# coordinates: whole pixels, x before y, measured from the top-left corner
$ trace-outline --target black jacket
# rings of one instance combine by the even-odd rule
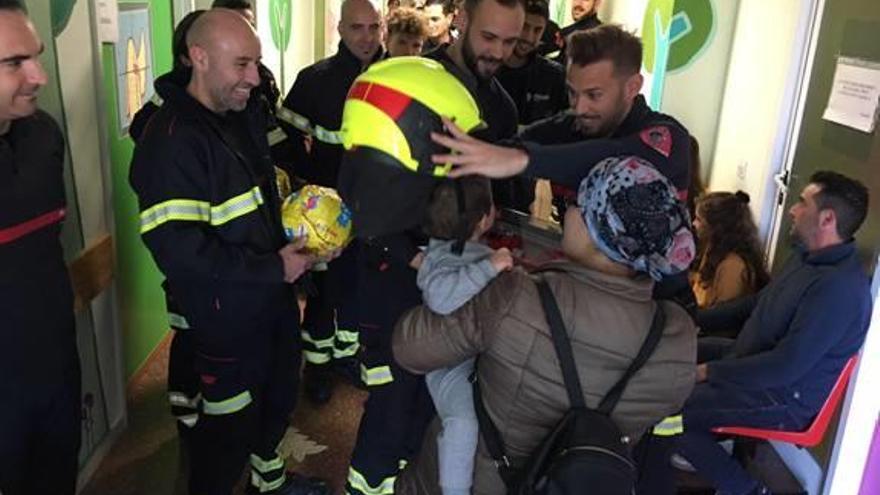
[[[364,69],[360,60],[351,53],[344,43],[340,41],[337,53],[301,70],[277,114],[279,123],[288,137],[293,155],[293,173],[309,183],[336,188],[343,149],[339,133],[346,96],[353,82]],[[380,60],[383,54],[380,49],[372,61]],[[306,139],[312,142],[306,146]]]
[[[568,37],[572,34],[578,31],[582,31],[597,27],[603,24],[595,13],[582,18],[576,22],[559,30],[556,42],[560,49],[559,53],[555,59],[560,64],[565,65],[567,61],[567,53],[566,53]]]
[[[164,103],[151,119],[135,150],[129,179],[138,197],[140,209],[140,231],[144,241],[169,283],[169,287],[186,315],[199,328],[241,324],[293,303],[290,288],[283,280],[283,263],[277,252],[286,242],[282,229],[273,169],[265,133],[267,114],[257,100],[252,99],[245,110],[221,116],[209,111],[169,77],[164,75],[155,85]]]
[[[550,118],[537,122],[523,130],[519,136],[529,154],[529,164],[525,173],[530,176],[549,179],[554,182],[576,190],[593,166],[608,157],[631,155],[638,156],[650,162],[668,178],[678,190],[682,200],[686,199],[690,176],[690,143],[688,130],[671,116],[651,110],[643,96],[639,95],[635,99],[628,115],[614,133],[606,138],[587,139],[574,128],[575,118],[570,112],[564,112]]]
[[[539,120],[550,117],[566,109],[569,105],[566,91],[564,68],[559,64],[538,55],[535,50],[530,56],[526,64],[519,68],[502,67],[497,74],[497,79],[512,98],[518,110],[519,124],[527,125]]]
[[[495,77],[485,80],[480,79],[468,71],[464,71],[456,65],[447,52],[449,45],[445,44],[425,56],[439,62],[464,85],[474,97],[480,109],[482,119],[488,127],[471,133],[476,137],[487,142],[496,142],[513,137],[517,131],[518,114],[516,106],[511,98]],[[527,212],[534,198],[534,182],[520,177],[492,181],[495,204]]]
[[[9,131],[0,137],[0,319],[0,387],[9,394],[13,385],[26,387],[59,382],[68,372],[79,373],[73,367],[78,363],[73,311],[73,296],[60,240],[61,227],[66,210],[63,170],[65,147],[60,128],[48,114],[38,110],[34,115],[13,120]],[[2,400],[15,401],[14,396]]]

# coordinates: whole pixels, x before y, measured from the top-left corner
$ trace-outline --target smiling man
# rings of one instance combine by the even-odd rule
[[[38,58],[44,47],[22,5],[14,0],[0,0],[0,313],[3,319],[0,329],[0,418],[0,492],[7,495],[52,494],[72,495],[76,487],[80,441],[80,374],[73,309],[73,297],[59,237],[65,213],[65,192],[63,170],[65,148],[61,131],[53,119],[37,107],[37,93],[48,80]]]
[[[565,82],[565,72],[562,66],[539,55],[537,48],[549,21],[549,8],[547,0],[527,0],[525,22],[519,39],[512,54],[505,60],[504,65],[497,75],[499,81],[513,99],[517,107],[521,126],[530,124],[538,120],[552,116],[568,106]]]
[[[517,132],[518,112],[514,102],[495,77],[506,59],[511,56],[519,40],[525,20],[525,0],[465,0],[462,9],[462,35],[451,44],[443,45],[425,56],[438,61],[465,85],[478,103],[486,128],[473,134],[491,143],[514,136]],[[499,206],[528,211],[534,196],[534,186],[531,181],[516,179],[493,182],[493,197]]]
[[[299,251],[300,246],[286,242],[280,220],[280,208],[265,129],[268,114],[260,99],[250,97],[261,82],[257,71],[262,48],[251,25],[236,11],[214,8],[197,17],[187,34],[188,57],[192,64],[191,78],[184,87],[171,74],[160,77],[154,85],[164,102],[148,123],[134,150],[130,179],[140,205],[140,233],[192,328],[202,407],[190,443],[190,493],[231,495],[248,460],[251,467],[249,493],[296,495],[326,494],[326,486],[285,473],[283,461],[276,452],[295,402],[301,355],[300,314],[292,284],[311,265],[312,259]]]

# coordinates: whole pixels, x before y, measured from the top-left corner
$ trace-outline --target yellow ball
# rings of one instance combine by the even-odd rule
[[[306,241],[305,246],[306,250],[320,257],[326,256],[335,250],[344,248],[352,238],[351,213],[334,189],[312,185],[306,185],[286,198],[282,206],[282,222],[286,236],[292,240],[305,237]]]

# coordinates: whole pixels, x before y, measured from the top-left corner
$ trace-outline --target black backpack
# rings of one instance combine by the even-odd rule
[[[623,375],[605,396],[596,409],[589,409],[585,403],[570,344],[560,313],[550,289],[544,280],[537,282],[544,312],[547,317],[570,403],[570,408],[532,454],[526,465],[519,469],[512,468],[507,457],[498,431],[485,410],[477,380],[473,380],[475,409],[482,436],[510,495],[562,495],[575,494],[630,495],[634,493],[637,476],[636,468],[630,454],[630,442],[610,417],[629,380],[647,360],[656,347],[665,325],[665,314],[659,302],[649,332],[637,356]]]

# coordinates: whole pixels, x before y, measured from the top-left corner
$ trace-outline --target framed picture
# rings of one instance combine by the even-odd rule
[[[115,49],[117,108],[120,136],[125,135],[136,112],[153,97],[152,41],[151,36],[149,7],[148,3],[119,3],[118,26],[119,34]]]

